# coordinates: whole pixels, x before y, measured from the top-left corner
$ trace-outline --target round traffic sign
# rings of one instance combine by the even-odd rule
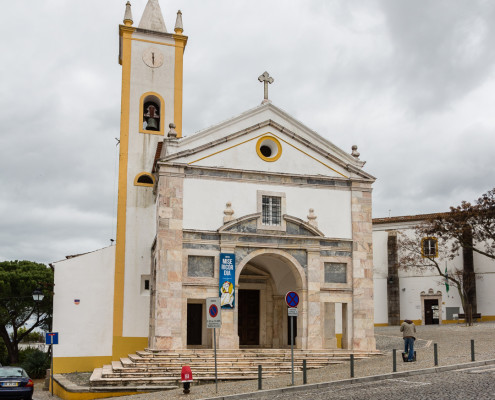
[[[218,308],[215,304],[211,304],[209,308],[209,315],[213,318],[215,318],[218,314]]]
[[[291,291],[287,293],[285,297],[286,302],[289,307],[297,307],[297,306],[299,302],[299,297],[297,293],[292,291]]]

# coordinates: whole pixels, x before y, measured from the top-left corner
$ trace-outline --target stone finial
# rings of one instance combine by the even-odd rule
[[[147,5],[146,5],[138,27],[144,29],[158,32],[167,33],[165,24],[158,0],[148,0]]]
[[[131,26],[133,23],[131,8],[131,4],[130,1],[127,1],[126,6],[123,22],[125,26]]]
[[[314,212],[314,210],[315,209],[311,208],[309,209],[309,213],[307,217],[308,219],[308,223],[312,226],[316,228],[318,227],[317,218],[317,217]]]
[[[170,123],[169,126],[170,129],[167,135],[167,137],[172,138],[177,138],[178,134],[175,129],[176,127],[177,126],[173,123]]]
[[[174,30],[176,34],[181,34],[183,33],[183,29],[182,14],[180,10],[178,10],[177,15],[175,26]]]
[[[351,155],[357,159],[359,158],[360,154],[357,150],[358,148],[357,144],[352,146],[352,151]]]
[[[223,220],[224,224],[234,219],[233,214],[234,214],[234,210],[231,207],[231,202],[227,202],[226,205],[226,207],[224,211],[224,216]]]
[[[259,81],[264,83],[264,99],[262,103],[270,102],[270,100],[268,98],[268,84],[270,84],[274,82],[274,81],[273,77],[270,77],[268,72],[265,71],[263,74],[258,77],[258,79]]]

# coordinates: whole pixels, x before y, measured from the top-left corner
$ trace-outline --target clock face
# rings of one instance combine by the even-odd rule
[[[148,47],[143,53],[142,57],[145,64],[152,68],[157,68],[163,65],[164,57],[163,53],[162,53],[155,47]]]

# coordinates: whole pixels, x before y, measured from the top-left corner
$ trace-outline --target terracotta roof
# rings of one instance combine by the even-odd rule
[[[157,143],[157,147],[155,155],[153,164],[152,173],[156,172],[156,165],[158,160],[159,160],[163,144],[163,142],[161,141]]]
[[[401,216],[394,217],[378,218],[371,219],[373,224],[378,224],[393,223],[402,222],[419,221],[437,218],[446,217],[451,214],[448,212],[442,212],[444,213],[421,214],[417,215]]]

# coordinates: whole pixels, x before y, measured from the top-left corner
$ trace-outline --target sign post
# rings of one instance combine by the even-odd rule
[[[288,306],[288,316],[290,319],[290,323],[291,357],[292,383],[292,386],[294,386],[294,355],[293,346],[294,342],[293,321],[293,316],[298,317],[298,311],[297,306],[299,302],[299,295],[295,292],[291,291],[286,294],[285,299]]]
[[[45,344],[51,345],[50,346],[51,360],[50,379],[51,395],[53,398],[53,347],[51,347],[55,344],[58,344],[58,332],[47,332],[45,335]]]
[[[216,393],[218,393],[217,363],[216,342],[216,327],[221,328],[221,299],[218,297],[214,298],[206,298],[207,320],[207,328],[213,328],[214,334],[213,338],[214,346],[215,377]]]

